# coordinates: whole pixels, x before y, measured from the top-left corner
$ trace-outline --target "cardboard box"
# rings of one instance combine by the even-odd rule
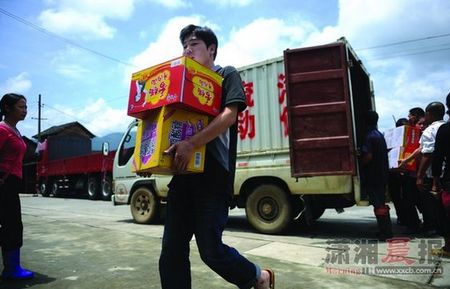
[[[223,77],[218,74],[188,57],[180,57],[132,74],[128,106],[128,115],[141,119],[145,118],[149,110],[168,105],[174,105],[181,108],[207,114],[213,116],[218,115],[221,107],[222,85]]]
[[[418,146],[409,145],[411,146],[401,147],[397,147],[391,148],[389,152],[388,151],[389,167],[391,169],[397,169],[400,161],[406,158],[410,155],[416,150]],[[415,172],[417,169],[417,163],[415,159],[411,159],[413,160],[409,161],[404,169]]]
[[[399,147],[418,146],[421,133],[420,129],[418,128],[407,125],[402,126],[390,129],[385,132],[384,135],[388,149]]]
[[[133,172],[149,172],[157,174],[172,174],[177,173],[172,169],[173,154],[165,154],[164,151],[176,142],[187,139],[205,127],[208,123],[208,116],[197,113],[184,110],[169,106],[153,110],[146,119],[139,121],[136,139],[136,144],[134,154],[134,167]],[[188,165],[186,173],[192,172],[203,172],[205,155],[205,146],[195,149],[193,156]]]

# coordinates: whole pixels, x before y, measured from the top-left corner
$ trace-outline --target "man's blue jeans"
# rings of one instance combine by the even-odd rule
[[[167,204],[167,208],[161,255],[159,262],[160,276],[163,289],[191,289],[191,276],[189,256],[190,248],[189,244],[192,237],[194,235],[201,258],[210,268],[226,280],[241,288],[251,288],[255,283],[257,275],[260,271],[258,267],[239,254],[237,250],[222,243],[222,233],[227,222],[228,216],[230,196],[222,190],[223,186],[215,176],[206,177],[202,174],[197,175],[187,175],[175,176],[170,185]]]

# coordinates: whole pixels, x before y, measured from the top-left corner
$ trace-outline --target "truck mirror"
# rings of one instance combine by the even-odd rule
[[[102,152],[104,156],[108,156],[109,152],[109,143],[107,142],[103,142],[102,147]]]

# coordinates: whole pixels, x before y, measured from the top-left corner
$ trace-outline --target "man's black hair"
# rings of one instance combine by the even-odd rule
[[[377,112],[372,110],[370,110],[366,112],[365,117],[366,125],[370,127],[374,127],[377,126],[378,121],[379,117]]]
[[[425,112],[422,108],[418,107],[415,107],[411,109],[410,108],[409,113],[412,115],[418,118],[424,117],[425,116]]]
[[[205,26],[203,27],[198,26],[191,24],[182,29],[179,37],[182,44],[183,44],[187,37],[194,36],[201,40],[205,42],[207,48],[209,48],[209,46],[215,44],[216,48],[214,52],[213,59],[215,60],[217,54],[218,46],[218,41],[216,36],[214,32],[209,28]]]
[[[403,125],[407,125],[408,123],[408,119],[404,118],[401,118],[397,120],[395,124],[397,128],[398,127],[403,126]]]
[[[426,112],[430,114],[433,118],[435,120],[442,120],[445,114],[445,107],[443,103],[439,102],[431,102],[426,108]]]

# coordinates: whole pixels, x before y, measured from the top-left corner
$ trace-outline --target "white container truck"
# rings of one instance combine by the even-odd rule
[[[356,205],[367,205],[367,197],[360,195],[357,155],[364,133],[364,128],[361,119],[366,110],[374,109],[374,97],[369,75],[345,39],[326,45],[283,51],[285,56],[239,68],[246,94],[248,106],[246,110],[239,115],[238,150],[233,207],[245,208],[248,221],[260,233],[277,234],[284,232],[293,221],[298,219],[308,223],[319,218],[327,208],[339,209]],[[137,121],[131,123],[121,141],[115,157],[113,171],[114,204],[129,204],[133,218],[138,223],[150,223],[159,217],[166,200],[170,176],[153,175],[149,178],[141,178],[131,172],[132,159],[137,125]]]

